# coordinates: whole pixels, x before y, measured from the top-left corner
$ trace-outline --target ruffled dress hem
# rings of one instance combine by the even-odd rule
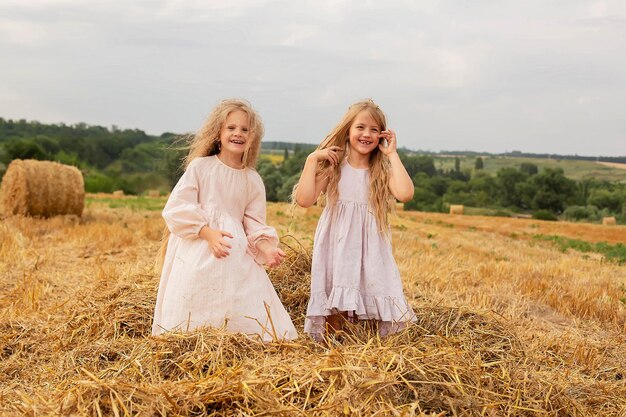
[[[323,291],[312,293],[308,306],[304,329],[307,334],[320,335],[325,333],[325,327],[326,317],[341,312],[353,313],[359,320],[374,320],[379,321],[379,331],[382,337],[405,328],[407,323],[417,320],[415,314],[404,297],[378,296],[362,294],[358,289],[343,287],[333,287],[329,296]]]

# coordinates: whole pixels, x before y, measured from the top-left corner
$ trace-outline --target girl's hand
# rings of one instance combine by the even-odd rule
[[[224,237],[234,238],[230,233],[225,231],[212,229],[207,226],[204,226],[199,233],[199,237],[207,241],[209,246],[209,248],[216,258],[220,259],[228,256],[229,254],[228,248],[229,249],[233,247],[225,241]]]
[[[277,247],[270,247],[262,251],[265,255],[266,261],[267,266],[271,268],[276,267],[281,264],[284,259],[286,255],[284,251]]]
[[[397,151],[397,142],[396,135],[394,131],[390,129],[382,131],[379,137],[381,139],[381,143],[379,144],[379,148],[382,153],[388,156],[393,153]],[[383,146],[382,139],[387,140],[387,146]]]
[[[313,152],[308,156],[315,158],[317,162],[327,160],[333,166],[337,166],[340,162],[340,153],[344,150],[338,146],[330,146],[330,147],[318,150]]]

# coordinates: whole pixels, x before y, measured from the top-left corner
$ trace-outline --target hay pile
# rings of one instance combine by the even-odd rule
[[[37,253],[37,257],[0,258],[0,415],[123,416],[276,415],[487,416],[516,415],[580,416],[593,415],[620,416],[626,409],[626,387],[623,381],[626,359],[618,339],[608,349],[596,340],[597,352],[575,335],[554,337],[528,334],[524,325],[488,310],[452,307],[427,300],[411,300],[417,315],[417,324],[398,334],[382,340],[363,326],[352,326],[349,332],[329,341],[329,350],[303,336],[292,342],[265,344],[215,328],[151,338],[150,331],[158,278],[151,272],[162,224],[157,214],[129,212],[118,218],[120,211],[92,212],[92,207],[80,224],[50,220],[18,218],[0,224],[0,253]],[[270,272],[271,279],[300,333],[309,292],[311,251],[289,236],[281,242],[288,256],[280,268]],[[66,266],[61,253],[72,257]]]
[[[2,180],[2,196],[0,202],[2,206],[2,211],[5,216],[16,215],[48,217],[69,214],[81,217],[84,206],[85,191],[83,178],[81,172],[75,167],[49,161],[23,160],[16,159],[11,162]]]
[[[3,412],[30,415],[233,415],[295,415],[299,414],[358,415],[403,413],[436,415],[448,409],[460,413],[477,410],[500,414],[516,413],[521,407],[538,410],[572,407],[572,401],[557,391],[549,393],[549,382],[523,375],[529,372],[521,346],[505,323],[491,316],[440,307],[419,310],[417,325],[402,333],[381,341],[362,327],[356,327],[327,350],[303,337],[295,342],[264,345],[241,335],[228,334],[217,329],[149,338],[153,299],[143,295],[153,292],[154,282],[149,276],[136,277],[133,284],[109,285],[103,282],[68,305],[62,317],[46,321],[4,320],[0,326],[3,347],[0,377]],[[290,311],[301,310],[308,287],[306,278],[297,282],[294,274],[283,278],[280,273],[274,276],[281,297]],[[307,254],[293,250],[288,262],[301,267]]]
[[[0,411],[10,414],[37,415],[220,415],[419,415],[528,415],[539,413],[558,415],[564,410],[587,410],[587,392],[598,388],[568,383],[566,375],[556,380],[547,379],[535,369],[508,323],[490,314],[479,314],[454,308],[434,307],[418,309],[418,324],[383,341],[358,326],[327,350],[305,338],[290,343],[263,344],[243,336],[212,329],[185,334],[173,334],[154,338],[149,336],[153,299],[144,295],[153,293],[154,282],[149,276],[135,277],[134,284],[101,285],[66,307],[63,317],[47,321],[3,320],[1,325],[2,347],[0,371]],[[303,300],[296,295],[307,289],[307,280],[301,280],[299,286],[288,276],[284,285],[277,273],[277,287],[282,298],[293,300],[296,305],[286,304],[291,311],[300,310]],[[600,381],[607,396],[624,391],[619,381]],[[616,415],[624,400],[616,402],[606,415]],[[300,253],[288,261],[299,263]]]
[[[615,217],[603,217],[602,222],[603,225],[615,225],[617,224],[616,219]]]
[[[464,214],[464,206],[462,205],[450,205],[449,215],[450,214],[456,214],[460,215]]]
[[[310,293],[310,289],[309,285],[311,277],[310,275],[312,254],[311,249],[304,247],[294,236],[285,236],[281,239],[282,247],[288,256],[283,263],[278,267],[268,271],[268,275],[279,293],[280,298],[293,321],[296,328],[302,329],[304,325],[304,319]]]

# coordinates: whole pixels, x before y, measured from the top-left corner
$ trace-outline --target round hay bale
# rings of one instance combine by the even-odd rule
[[[81,216],[84,206],[85,194],[83,177],[80,171],[75,167],[49,161],[27,160],[16,159],[11,162],[2,180],[2,196],[0,203],[5,216],[16,215],[50,217],[57,215],[71,214]]]
[[[615,217],[603,217],[602,224],[605,225],[615,225],[617,224],[616,219]]]
[[[113,198],[123,198],[124,196],[125,195],[123,190],[117,190],[112,193]]]
[[[147,196],[151,198],[156,198],[160,197],[160,191],[158,190],[147,190]]]
[[[456,214],[460,215],[464,214],[464,206],[462,205],[450,205],[450,214]]]

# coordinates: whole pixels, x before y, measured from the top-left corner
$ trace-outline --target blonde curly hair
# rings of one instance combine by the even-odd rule
[[[250,103],[242,99],[227,99],[220,102],[208,117],[201,129],[193,136],[189,144],[189,152],[183,163],[185,170],[194,158],[200,157],[216,155],[220,153],[220,132],[229,114],[237,110],[245,112],[248,116],[249,128],[249,144],[243,155],[242,162],[244,167],[255,168],[260,150],[261,140],[264,134],[264,127],[261,119],[257,112],[251,107]]]

